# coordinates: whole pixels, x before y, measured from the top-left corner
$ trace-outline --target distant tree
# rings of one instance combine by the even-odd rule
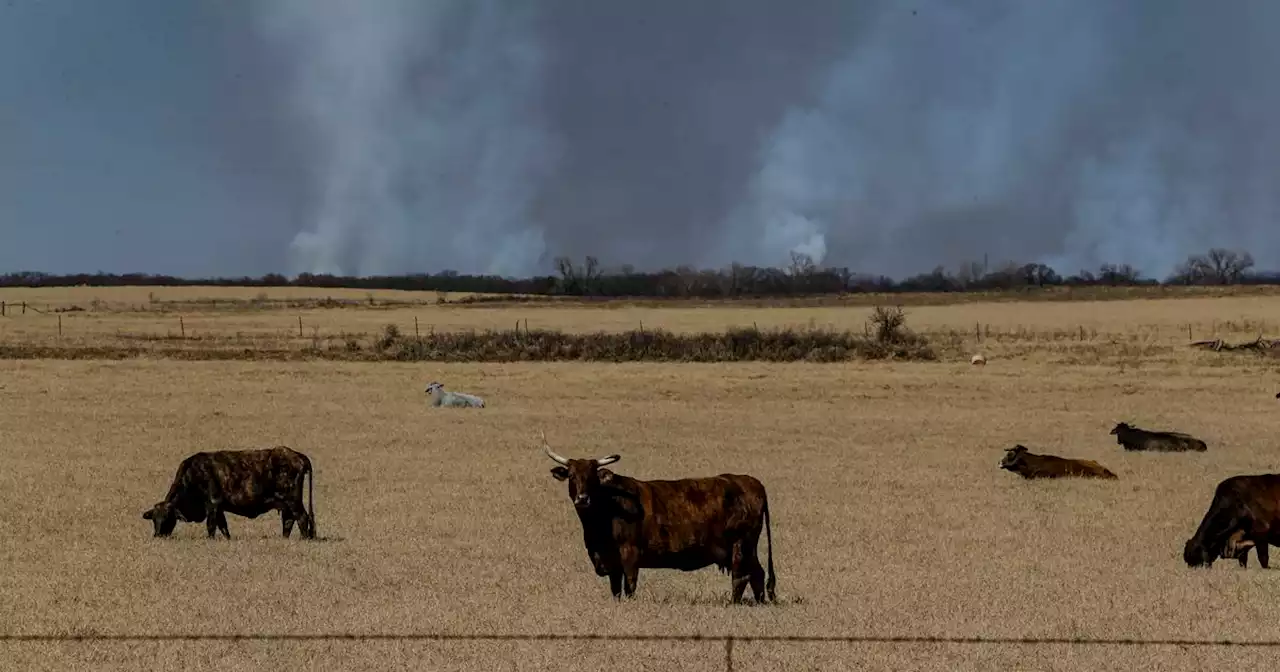
[[[1207,253],[1191,256],[1175,271],[1175,280],[1184,284],[1227,285],[1240,283],[1254,264],[1253,258],[1247,251],[1239,252],[1221,248],[1212,248]]]

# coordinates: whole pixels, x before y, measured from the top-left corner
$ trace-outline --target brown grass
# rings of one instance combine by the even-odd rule
[[[159,356],[190,359],[304,359],[325,351],[333,357],[353,349],[367,352],[391,323],[404,335],[427,338],[434,334],[526,330],[559,331],[581,334],[668,331],[674,334],[719,333],[736,328],[871,335],[871,306],[757,307],[731,302],[704,305],[679,302],[651,305],[625,303],[489,306],[436,303],[436,293],[377,292],[371,305],[362,290],[195,288],[71,288],[28,291],[46,302],[41,311],[77,306],[83,311],[24,313],[12,306],[24,290],[6,290],[10,308],[0,322],[0,356],[115,357]],[[964,361],[979,351],[992,360],[1138,366],[1154,363],[1215,365],[1257,355],[1197,352],[1187,347],[1188,341],[1202,339],[1252,340],[1260,334],[1280,337],[1280,297],[1258,288],[1182,288],[1194,298],[1172,299],[980,302],[972,296],[956,304],[906,306],[908,327],[926,337],[942,361]],[[165,295],[151,309],[133,310],[134,302],[153,292]],[[908,296],[880,298],[909,300]]]
[[[1280,297],[1238,296],[1172,300],[1000,303],[908,307],[906,324],[935,340],[943,362],[658,364],[257,361],[264,349],[282,348],[302,359],[318,338],[372,344],[393,321],[407,339],[418,315],[421,333],[462,334],[472,329],[524,327],[621,334],[638,322],[680,334],[734,327],[862,330],[871,308],[636,307],[507,309],[438,305],[304,310],[305,337],[297,337],[297,314],[276,308],[165,312],[99,308],[65,314],[59,338],[54,313],[0,318],[0,357],[33,356],[76,347],[89,361],[0,360],[0,633],[202,634],[213,633],[605,633],[1185,639],[1278,639],[1273,572],[1221,563],[1208,572],[1188,570],[1179,556],[1222,477],[1275,470],[1276,361],[1247,354],[1206,353],[1186,347],[1188,323],[1195,338],[1251,339],[1280,321]],[[566,455],[621,453],[620,473],[656,479],[730,472],[755,474],[769,487],[781,605],[761,608],[727,606],[729,579],[716,572],[642,571],[637,601],[616,605],[589,566],[568,496],[537,447],[538,428]],[[0,669],[270,669],[302,665],[311,669],[592,670],[609,669],[724,670],[721,644],[689,642],[334,642],[0,642]],[[315,460],[319,543],[279,539],[279,517],[229,518],[233,541],[206,542],[201,526],[180,525],[175,540],[155,541],[140,513],[163,495],[180,459],[196,450],[274,445],[290,444]],[[1204,669],[1270,662],[1266,649],[1166,646],[737,643],[734,670],[891,669]],[[1037,452],[1096,460],[1119,475],[1119,481],[1028,482],[995,467],[1005,449],[1018,442]],[[1127,455],[1106,432],[1119,420],[1191,433],[1209,442],[1207,454]],[[488,409],[428,409],[422,389],[430,379],[486,398]],[[160,347],[197,359],[240,357],[245,361],[150,360]],[[986,353],[987,367],[968,366],[968,353]],[[137,360],[101,362],[128,347]]]
[[[1274,470],[1280,454],[1272,436],[1277,410],[1272,384],[1242,369],[1152,366],[1118,375],[1116,367],[993,363],[982,369],[960,364],[471,364],[13,361],[0,364],[0,452],[1,622],[5,633],[657,633],[1118,638],[1275,639],[1280,612],[1272,572],[1222,562],[1209,571],[1187,570],[1179,556],[1221,477]],[[585,559],[577,520],[537,443],[538,428],[566,455],[622,454],[617,471],[645,479],[734,472],[758,475],[770,490],[781,606],[760,608],[727,606],[728,579],[717,572],[642,571],[637,601],[615,605]],[[267,669],[306,662],[309,669],[608,669],[723,670],[720,645],[692,643],[336,642],[0,643],[4,669]],[[267,445],[280,442],[307,452],[317,465],[316,504],[321,542],[279,539],[279,517],[229,518],[233,541],[206,541],[201,526],[181,524],[174,540],[154,540],[140,513],[163,495],[180,459],[196,450]],[[1092,646],[743,643],[735,647],[735,670],[848,669],[1202,669],[1270,660],[1259,649]],[[995,467],[1004,449],[1020,441],[1033,450],[1097,460],[1120,475],[1115,482],[1028,482]],[[1193,433],[1210,443],[1205,455],[1126,455],[1106,432],[1120,419]],[[429,378],[486,397],[487,409],[428,409],[421,389]]]

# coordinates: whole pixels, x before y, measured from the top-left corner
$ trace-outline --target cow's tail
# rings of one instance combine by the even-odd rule
[[[776,602],[776,577],[772,553],[771,517],[770,516],[767,492],[764,498],[763,511],[768,549],[766,593],[770,601]]]
[[[314,470],[309,458],[306,463],[306,467],[304,473],[304,478],[309,474],[308,487],[308,513],[311,523],[311,535],[314,539],[316,535],[316,520],[314,510],[313,496],[314,482]]]

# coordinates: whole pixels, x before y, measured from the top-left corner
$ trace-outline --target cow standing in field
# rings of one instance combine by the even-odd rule
[[[1107,479],[1118,479],[1117,475],[1096,462],[1091,460],[1067,458],[1051,455],[1040,455],[1029,452],[1025,446],[1019,444],[1008,450],[998,466],[1028,479],[1040,478],[1089,477]]]
[[[1237,475],[1221,481],[1216,488],[1210,506],[1195,533],[1184,545],[1184,560],[1189,567],[1211,567],[1215,559],[1235,557],[1245,567],[1247,563],[1247,550],[1252,547],[1256,550],[1259,563],[1263,568],[1269,568],[1269,545],[1280,545],[1280,474]]]
[[[1117,437],[1117,443],[1128,451],[1173,452],[1203,452],[1207,450],[1206,442],[1186,434],[1178,432],[1144,430],[1132,426],[1125,422],[1120,422],[1109,433]]]
[[[252,519],[274,509],[280,510],[284,537],[288,539],[296,520],[303,538],[313,539],[316,533],[313,503],[314,474],[310,460],[306,455],[282,445],[258,450],[198,452],[182,460],[165,499],[142,514],[143,519],[152,520],[156,537],[170,536],[177,522],[206,523],[208,538],[214,538],[218,529],[230,539],[225,513],[231,513]],[[306,475],[311,475],[307,494],[308,508],[303,507],[302,491]]]
[[[616,474],[602,467],[622,459],[616,453],[599,459],[568,459],[553,452],[543,435],[543,450],[558,465],[550,470],[555,479],[568,482],[569,496],[581,522],[585,546],[597,576],[609,576],[611,592],[616,600],[624,591],[628,599],[635,594],[639,568],[664,568],[692,571],[713,565],[732,576],[732,601],[739,604],[749,582],[756,602],[776,601],[776,580],[772,557],[770,514],[765,486],[753,476],[732,474],[675,480],[640,480]],[[769,545],[767,582],[756,552],[762,526]]]

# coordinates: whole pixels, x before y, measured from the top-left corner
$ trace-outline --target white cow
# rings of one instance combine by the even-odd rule
[[[431,405],[437,407],[441,406],[452,407],[473,407],[482,408],[486,406],[484,400],[476,396],[459,392],[446,391],[441,383],[432,381],[426,388],[426,393],[431,396]]]

